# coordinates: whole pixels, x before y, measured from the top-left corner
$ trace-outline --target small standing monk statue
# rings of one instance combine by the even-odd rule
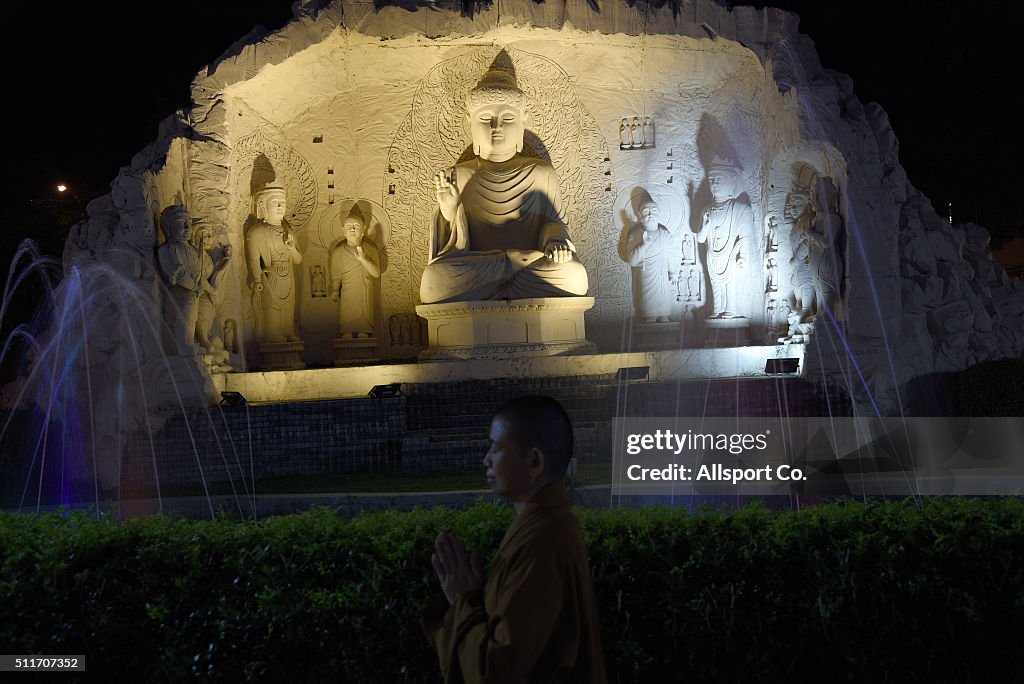
[[[343,225],[345,239],[332,250],[330,258],[331,295],[332,301],[340,302],[339,315],[341,340],[374,336],[376,313],[376,283],[380,276],[380,258],[378,249],[371,241],[366,239],[367,230],[366,221],[357,205],[353,206]]]
[[[638,213],[640,222],[631,229],[628,237],[627,260],[632,269],[635,304],[638,314],[645,323],[668,322],[676,303],[682,258],[681,242],[678,237],[660,222],[661,214],[658,205],[650,198],[641,201]]]
[[[421,279],[420,298],[426,304],[463,301],[587,295],[588,279],[585,267],[579,262],[563,216],[558,180],[550,163],[523,155],[524,134],[531,121],[525,108],[526,95],[519,89],[508,54],[502,52],[467,97],[466,105],[475,158],[436,175],[434,182],[438,205],[430,231],[429,260]]]
[[[295,237],[283,223],[286,210],[286,195],[283,187],[270,186],[255,194],[255,212],[258,222],[251,227],[247,234],[247,256],[250,287],[253,295],[254,311],[259,313],[262,319],[258,338],[260,342],[295,342],[299,340],[295,325],[296,286],[293,266],[302,262],[302,256],[295,243]]]

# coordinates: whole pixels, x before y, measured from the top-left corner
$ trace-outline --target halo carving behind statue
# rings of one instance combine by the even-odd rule
[[[317,200],[317,186],[312,169],[308,162],[293,149],[269,139],[260,128],[237,142],[233,150],[232,166],[235,171],[235,188],[236,216],[247,216],[252,212],[251,199],[264,185],[273,182],[283,185],[286,189],[288,212],[285,219],[292,230],[301,230],[312,216]]]
[[[683,224],[689,220],[689,212],[683,199],[675,189],[660,183],[642,183],[626,186],[617,194],[613,207],[613,214],[616,227],[621,228],[640,223],[638,212],[644,199],[651,199],[657,204],[661,214],[661,224],[676,236],[684,229],[689,230],[689,226]]]

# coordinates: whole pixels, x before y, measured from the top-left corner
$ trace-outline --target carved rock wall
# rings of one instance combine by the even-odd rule
[[[271,35],[249,35],[194,79],[192,109],[163,128],[158,141],[126,167],[112,185],[112,195],[90,204],[90,219],[74,229],[65,252],[66,265],[90,259],[117,262],[125,247],[136,256],[117,268],[153,284],[151,297],[159,298],[147,259],[161,238],[153,223],[158,210],[181,196],[196,218],[214,227],[215,240],[234,247],[221,318],[237,321],[241,347],[231,361],[241,369],[252,363],[252,314],[245,283],[244,230],[250,218],[253,185],[271,176],[288,187],[290,220],[306,257],[297,274],[301,327],[309,363],[329,364],[338,312],[312,285],[315,267],[325,267],[338,220],[357,199],[370,213],[387,263],[381,283],[381,315],[408,314],[416,303],[418,278],[425,260],[426,224],[433,206],[429,177],[458,158],[470,140],[460,124],[459,101],[497,49],[508,48],[535,111],[534,133],[558,170],[573,232],[598,303],[588,316],[588,336],[605,351],[618,351],[631,306],[628,269],[616,252],[622,220],[615,214],[619,193],[636,186],[667,188],[690,203],[691,229],[711,199],[704,176],[712,155],[731,154],[741,167],[741,182],[763,244],[768,242],[765,218],[780,215],[798,163],[834,180],[840,192],[839,212],[846,227],[843,315],[833,326],[820,326],[808,349],[809,373],[837,376],[865,401],[892,411],[899,400],[895,391],[913,376],[1001,356],[1020,356],[1024,347],[1022,291],[988,255],[985,230],[972,226],[951,227],[935,214],[898,165],[898,142],[881,107],[860,103],[848,78],[821,67],[810,40],[798,34],[798,17],[775,9],[727,8],[708,0],[686,3],[681,11],[609,1],[596,13],[585,0],[498,2],[467,17],[446,9],[375,8],[372,2],[297,2],[294,21]],[[621,150],[620,122],[635,117],[652,119],[657,131],[654,146]],[[767,310],[753,313],[755,329],[766,332]]]

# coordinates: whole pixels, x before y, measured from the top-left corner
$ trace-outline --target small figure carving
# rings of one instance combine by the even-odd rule
[[[529,122],[524,93],[518,88],[507,54],[502,52],[467,98],[466,105],[476,158],[435,176],[434,183],[439,206],[430,231],[429,260],[421,278],[420,295],[424,303],[540,297],[584,296],[588,287],[587,270],[578,260],[563,217],[557,177],[551,165],[542,160],[523,156],[524,135]]]
[[[696,252],[692,234],[683,234],[681,238],[682,264],[687,265],[696,264]]]
[[[627,140],[627,119],[623,118],[620,123],[619,131],[620,141],[620,149],[627,149],[630,145]]]
[[[643,131],[639,131],[640,125],[638,117],[634,116],[630,125],[630,148],[640,148],[643,144],[639,139]]]
[[[743,298],[758,284],[750,282],[751,264],[751,251],[753,247],[753,220],[750,205],[737,199],[742,193],[738,187],[739,168],[731,162],[716,157],[711,164],[707,176],[713,198],[713,204],[704,213],[701,227],[697,234],[698,242],[707,244],[707,266],[711,284],[712,318],[744,317],[746,307]]]
[[[299,340],[295,324],[295,282],[293,266],[302,262],[302,256],[295,243],[295,237],[283,223],[286,207],[286,195],[283,187],[273,186],[261,190],[255,197],[255,211],[258,222],[250,228],[247,234],[247,258],[254,313],[258,313],[261,319],[258,328],[258,341],[263,342],[295,342]]]
[[[691,268],[687,280],[687,301],[693,302],[701,300],[701,290],[700,286],[701,282],[700,276],[697,269]]]
[[[682,258],[679,241],[671,231],[660,223],[661,214],[658,205],[651,199],[646,199],[640,204],[638,214],[640,222],[629,230],[626,254],[633,273],[635,304],[638,314],[645,323],[668,322],[671,314],[678,284],[679,271]]]
[[[643,147],[648,148],[653,148],[655,145],[655,130],[653,118],[645,115],[643,125]]]
[[[238,354],[237,333],[237,325],[235,319],[225,319],[223,326],[223,337],[225,349],[234,354]]]
[[[778,291],[777,283],[777,264],[773,258],[769,257],[766,264],[767,268],[767,281],[765,291],[767,293],[773,293]]]
[[[766,246],[765,253],[774,253],[778,251],[778,241],[777,232],[778,222],[776,217],[770,215],[765,217]]]
[[[310,274],[311,286],[311,298],[326,298],[326,278],[322,266],[318,264],[313,266]]]
[[[374,336],[376,315],[376,283],[380,276],[380,260],[379,251],[372,241],[366,239],[367,223],[357,205],[353,206],[343,223],[345,239],[332,250],[330,258],[331,294],[332,301],[339,302],[339,330],[342,339],[365,338]]]

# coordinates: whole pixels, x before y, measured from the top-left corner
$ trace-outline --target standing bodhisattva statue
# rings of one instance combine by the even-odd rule
[[[747,316],[747,300],[752,287],[757,289],[751,278],[753,253],[755,248],[752,213],[749,205],[738,198],[742,193],[738,185],[740,169],[731,161],[715,158],[708,169],[707,177],[714,202],[704,213],[701,227],[697,235],[698,242],[707,244],[707,266],[711,286],[712,318],[731,318]]]
[[[429,259],[421,280],[420,296],[423,303],[587,295],[588,279],[585,267],[578,260],[563,217],[557,176],[549,162],[521,155],[529,119],[525,109],[526,95],[519,89],[513,72],[499,66],[501,55],[469,94],[466,103],[475,158],[436,175],[434,182],[438,205],[430,232]]]
[[[250,228],[247,234],[247,257],[249,272],[249,282],[253,293],[254,313],[261,315],[259,342],[298,342],[295,323],[296,288],[293,265],[302,262],[302,256],[295,243],[295,238],[283,224],[286,207],[285,189],[271,185],[255,195],[255,209],[258,222]]]

